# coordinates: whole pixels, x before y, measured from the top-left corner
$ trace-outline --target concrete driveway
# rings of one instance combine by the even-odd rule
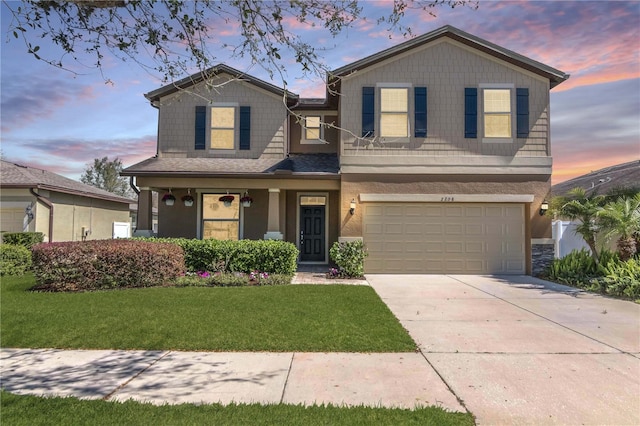
[[[590,294],[530,277],[516,276],[487,277],[482,276],[404,275],[368,275],[367,279],[418,344],[425,358],[464,406],[477,417],[478,424],[589,424],[640,425],[640,305]]]

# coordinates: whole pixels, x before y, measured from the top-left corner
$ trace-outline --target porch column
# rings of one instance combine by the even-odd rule
[[[283,240],[283,235],[280,231],[280,216],[279,207],[280,189],[274,188],[269,188],[268,223],[267,232],[264,236],[265,241],[271,239],[278,240]]]
[[[148,188],[140,188],[140,192],[138,196],[137,224],[133,234],[135,236],[153,236],[152,211],[152,191]]]

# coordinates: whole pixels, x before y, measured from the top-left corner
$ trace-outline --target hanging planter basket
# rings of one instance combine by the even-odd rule
[[[174,195],[169,192],[170,193],[165,193],[162,198],[162,201],[168,206],[173,206],[176,199]]]
[[[190,207],[193,206],[194,202],[194,198],[190,195],[186,195],[181,198],[181,199],[186,207]]]
[[[246,195],[240,199],[241,204],[242,202],[243,207],[250,207],[253,201],[253,200],[250,196]]]
[[[219,201],[223,202],[226,207],[232,206],[231,205],[235,198],[233,195],[224,195],[219,198]]]

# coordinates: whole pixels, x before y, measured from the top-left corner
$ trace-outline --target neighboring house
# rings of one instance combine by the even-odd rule
[[[160,202],[158,236],[201,238],[238,239],[276,238],[293,242],[300,250],[300,263],[328,263],[330,246],[336,241],[363,239],[369,254],[365,264],[366,273],[530,273],[539,247],[552,250],[551,219],[537,212],[550,189],[551,163],[549,128],[549,91],[569,77],[564,73],[452,27],[447,26],[330,72],[327,80],[333,91],[324,99],[305,99],[222,64],[212,70],[213,78],[200,73],[146,94],[159,113],[158,155],[124,170],[123,175],[134,176],[141,191],[138,229],[151,229],[151,190],[176,196],[173,207]],[[195,198],[194,206],[186,207],[180,200],[189,191]],[[254,199],[250,207],[243,207],[237,200],[246,194]],[[228,206],[218,199],[227,193],[236,199]]]
[[[589,194],[599,194],[603,195],[612,190],[622,188],[635,188],[640,189],[640,160],[633,161],[604,168],[571,179],[552,186],[551,191],[552,196],[566,195],[571,190],[578,187],[584,189]],[[640,153],[635,154],[640,156]]]
[[[129,206],[130,200],[97,188],[44,170],[20,165],[1,160],[0,169],[0,232],[19,232],[26,231],[43,233],[46,241],[53,242],[104,239],[112,238],[128,226],[130,233]]]
[[[603,195],[612,190],[623,188],[635,188],[640,189],[640,159],[630,162],[607,167],[560,183],[552,186],[551,191],[552,196],[567,195],[569,191],[575,188],[582,188],[589,194],[599,194]],[[552,236],[555,242],[555,258],[562,258],[574,250],[584,249],[590,251],[583,238],[574,231],[579,221],[570,221],[558,219],[553,221],[552,230]],[[607,241],[600,235],[598,239],[599,244],[610,250],[616,250],[616,237]]]

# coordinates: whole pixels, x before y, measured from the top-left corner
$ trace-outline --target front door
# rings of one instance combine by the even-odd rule
[[[299,238],[300,257],[300,261],[305,262],[325,262],[325,213],[325,205],[311,205],[301,202],[300,209],[300,234]],[[309,200],[321,198],[323,202],[325,197],[301,197]]]

